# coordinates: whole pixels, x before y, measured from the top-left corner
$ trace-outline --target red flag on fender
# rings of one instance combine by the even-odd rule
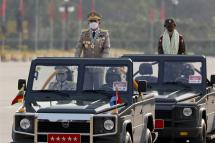
[[[122,104],[123,102],[121,98],[118,90],[117,89],[115,95],[116,93],[116,104]]]
[[[13,105],[17,103],[22,103],[24,98],[24,88],[22,88],[18,93],[17,95],[12,101],[11,105]]]

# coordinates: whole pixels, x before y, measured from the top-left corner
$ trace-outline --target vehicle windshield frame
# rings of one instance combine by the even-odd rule
[[[104,59],[97,59],[77,58],[38,58],[32,61],[28,79],[27,90],[26,89],[25,101],[30,103],[36,101],[45,101],[49,100],[51,94],[51,98],[56,99],[61,99],[59,95],[55,95],[51,93],[44,93],[41,91],[34,91],[32,90],[34,78],[34,74],[37,65],[48,66],[52,65],[56,66],[69,65],[74,66],[78,66],[78,69],[77,90],[71,91],[60,91],[71,96],[75,95],[74,98],[78,97],[78,95],[85,94],[82,89],[83,81],[83,73],[84,67],[89,65],[89,66],[93,65],[94,66],[124,66],[128,67],[127,73],[128,81],[128,88],[126,92],[120,92],[124,97],[125,95],[126,100],[128,103],[132,102],[132,98],[133,88],[129,88],[134,86],[132,85],[133,79],[132,77],[133,73],[133,65],[130,59],[127,58],[123,59],[110,58]],[[61,100],[65,99],[63,96]],[[129,95],[131,96],[126,96]]]
[[[197,62],[201,63],[202,67],[202,72],[201,70],[202,78],[202,83],[200,84],[190,84],[191,89],[194,90],[198,89],[198,92],[205,94],[206,92],[207,83],[206,82],[207,80],[206,59],[204,56],[192,55],[152,55],[134,54],[128,54],[121,57],[126,57],[131,59],[134,63],[135,65],[135,62],[151,62],[156,61],[159,63],[158,68],[159,69],[158,74],[158,82],[156,83],[151,83],[152,87],[154,84],[154,87],[160,87],[164,85],[169,86],[169,83],[165,83],[164,80],[164,66],[165,62],[187,62],[192,63]],[[175,86],[178,86],[176,83]],[[152,88],[153,90],[153,87]]]

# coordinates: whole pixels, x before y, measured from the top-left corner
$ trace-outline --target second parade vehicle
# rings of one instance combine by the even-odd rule
[[[135,80],[144,80],[148,81],[147,93],[155,93],[155,115],[156,119],[155,123],[156,131],[158,131],[159,136],[158,141],[167,143],[177,141],[181,143],[183,142],[200,143],[204,143],[212,141],[215,137],[215,92],[214,88],[215,80],[215,75],[210,75],[211,79],[208,80],[206,59],[204,56],[190,55],[126,55],[123,57],[131,58],[133,62],[134,66],[134,76],[133,76]]]
[[[18,89],[22,89],[24,100],[23,104],[19,110],[15,113],[12,133],[13,143],[57,143],[143,143],[152,143],[156,136],[154,132],[154,113],[155,109],[154,102],[154,94],[145,94],[146,84],[145,80],[134,84],[133,77],[133,62],[129,59],[87,59],[65,58],[38,58],[32,61],[28,81],[24,80],[19,80],[18,85]]]

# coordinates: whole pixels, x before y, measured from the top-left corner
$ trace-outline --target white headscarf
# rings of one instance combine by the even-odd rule
[[[164,54],[177,54],[179,49],[179,34],[177,30],[175,29],[174,29],[171,39],[170,38],[169,34],[167,30],[164,31],[162,43],[163,50]]]

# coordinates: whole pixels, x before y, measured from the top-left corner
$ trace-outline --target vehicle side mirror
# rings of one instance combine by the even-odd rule
[[[19,79],[18,82],[18,90],[21,90],[24,85],[24,90],[26,90],[26,80],[24,79]]]
[[[215,84],[215,75],[211,75],[211,79],[210,80],[211,84]]]
[[[138,83],[138,91],[139,93],[144,92],[148,91],[147,90],[147,81],[145,80],[139,80]]]

